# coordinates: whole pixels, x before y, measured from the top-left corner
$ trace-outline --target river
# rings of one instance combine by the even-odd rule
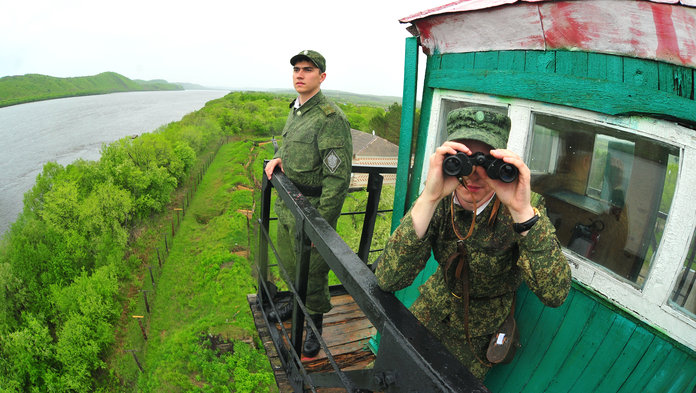
[[[53,161],[65,166],[78,159],[99,160],[102,143],[108,144],[125,136],[137,135],[155,130],[161,126],[180,119],[185,115],[203,107],[206,102],[223,96],[229,92],[225,90],[186,90],[180,91],[134,92],[56,99],[0,108],[0,234],[4,233],[16,219],[23,207],[23,196],[35,183],[36,177],[42,170],[46,162]]]

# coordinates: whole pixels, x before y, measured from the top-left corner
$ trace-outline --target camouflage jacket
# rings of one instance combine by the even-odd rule
[[[299,187],[303,186],[321,188],[320,195],[307,197],[324,218],[330,223],[335,223],[340,213],[350,182],[352,159],[352,139],[349,123],[342,111],[319,91],[299,108],[291,110],[282,133],[283,141],[274,158],[281,158],[285,175]],[[276,204],[276,211],[281,208],[282,202],[279,198]],[[279,214],[282,220],[287,215]]]
[[[569,292],[571,281],[570,269],[556,237],[554,228],[546,215],[542,196],[533,193],[533,204],[540,212],[540,218],[524,237],[512,231],[513,221],[507,209],[501,204],[496,219],[488,224],[496,196],[491,202],[476,218],[473,235],[463,242],[469,263],[469,326],[471,337],[490,335],[495,332],[509,313],[515,292],[523,279],[544,304],[555,307],[561,305]],[[444,326],[441,322],[446,321],[447,329],[454,329],[458,337],[465,337],[463,303],[459,297],[464,293],[460,282],[455,279],[456,262],[452,264],[446,280],[443,274],[448,257],[457,251],[457,237],[452,228],[451,196],[443,199],[437,207],[424,237],[419,240],[414,230],[410,210],[406,215],[388,242],[376,272],[379,287],[387,291],[395,291],[410,285],[432,254],[439,265],[436,271],[419,289],[421,294],[419,300],[411,310],[422,323],[433,331],[435,326]],[[454,205],[455,222],[461,235],[466,235],[471,224],[472,212]],[[424,309],[418,310],[412,309],[417,305]],[[461,345],[466,345],[466,340],[462,340]]]

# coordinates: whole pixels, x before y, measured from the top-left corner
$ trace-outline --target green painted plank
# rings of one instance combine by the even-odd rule
[[[563,105],[614,115],[632,112],[639,112],[667,116],[671,116],[696,122],[696,102],[658,90],[651,90],[628,84],[549,74],[520,73],[508,71],[448,71],[432,72],[426,80],[427,86],[486,94],[521,98]]]
[[[529,73],[542,73],[546,74],[555,72],[555,51],[528,51],[525,60],[525,71]]]
[[[617,393],[626,393],[643,392],[646,385],[652,376],[660,369],[674,347],[660,337],[656,337],[646,351],[645,354],[638,364],[617,391]]]
[[[411,173],[411,179],[408,185],[408,192],[404,211],[408,210],[419,194],[423,167],[426,158],[425,151],[425,147],[427,142],[429,122],[431,114],[431,109],[434,92],[433,88],[424,87],[416,147],[413,167]],[[432,71],[430,67],[426,65],[426,73],[425,78],[427,79]]]
[[[519,348],[516,353],[515,357],[511,363],[496,366],[490,371],[485,380],[486,386],[493,392],[501,392],[506,391],[503,389],[510,373],[510,369],[516,364],[519,357],[526,348]],[[515,314],[519,329],[520,327],[520,319],[518,316],[523,315],[527,301],[536,297],[523,281],[516,294],[516,301]]]
[[[505,386],[512,369],[514,369],[518,359],[524,350],[524,348],[519,348],[516,353],[515,357],[511,363],[497,365],[492,368],[487,375],[484,383],[491,392],[505,392]],[[516,293],[516,299],[515,314],[518,325],[518,329],[521,329],[519,318],[518,316],[523,315],[527,302],[534,299],[536,297],[527,286],[525,282],[522,282]]]
[[[676,372],[669,385],[665,387],[665,393],[692,393],[694,388],[693,383],[696,373],[696,359],[687,357],[685,361]]]
[[[476,52],[474,59],[474,69],[486,69],[484,70],[498,69],[499,65],[499,55],[497,51],[492,51],[488,52]]]
[[[516,310],[515,316],[520,335],[520,343],[521,347],[517,350],[513,364],[516,365],[524,364],[527,358],[534,357],[535,350],[537,349],[530,345],[530,339],[533,335],[539,323],[541,315],[545,308],[542,302],[527,288],[527,295],[522,299],[515,300],[520,303]],[[502,386],[506,385],[508,380],[515,381],[517,377],[512,375],[512,372],[508,372],[499,382]]]
[[[694,84],[693,77],[694,73],[692,69],[669,64],[663,64],[661,63],[658,68],[659,76],[660,90],[670,92],[676,95],[687,98],[692,98]]]
[[[455,53],[453,54],[446,54],[442,56],[441,69],[461,69],[470,70],[474,68],[474,53]]]
[[[588,53],[584,52],[566,51],[558,51],[556,54],[556,73],[562,75],[570,75],[583,78],[587,76],[588,72]]]
[[[587,77],[589,78],[609,81],[618,82],[623,82],[623,58],[618,56],[613,56],[604,54],[592,53],[588,53],[588,68]]]
[[[547,355],[554,340],[571,304],[576,292],[571,292],[566,302],[558,308],[544,307],[538,322],[534,331],[528,333],[520,329],[520,333],[529,337],[526,348],[528,349],[520,358],[517,364],[510,373],[509,381],[515,381],[518,386],[522,387],[528,384],[538,370],[538,367]],[[534,389],[530,390],[526,388],[522,391],[531,392],[539,391]]]
[[[517,50],[519,51],[503,51],[499,52],[499,62],[498,69],[501,70],[520,71],[520,72],[524,71],[526,55],[526,51]]]
[[[599,393],[596,388],[608,369],[617,359],[633,333],[636,327],[635,323],[621,316],[617,316],[614,321],[601,344],[597,349],[585,368],[582,373],[572,386],[568,393],[580,393],[595,392]]]
[[[653,374],[646,386],[643,388],[643,392],[648,393],[663,393],[672,386],[674,381],[682,371],[687,358],[686,353],[676,349],[671,352],[662,365],[655,374]]]
[[[589,318],[597,306],[597,302],[578,290],[573,289],[570,293],[575,296],[565,301],[570,303],[564,319],[563,319],[551,345],[545,356],[539,364],[523,391],[533,393],[546,391],[547,386],[551,383],[553,376],[556,375],[563,366],[570,352],[579,340]]]
[[[634,331],[628,342],[619,356],[616,361],[607,372],[604,378],[595,390],[598,392],[617,392],[640,361],[655,338],[654,334],[639,326]]]
[[[581,333],[580,338],[570,352],[564,362],[563,366],[559,371],[552,379],[547,388],[547,392],[567,392],[569,388],[580,376],[601,344],[617,316],[613,311],[599,304],[594,310]]]
[[[658,67],[657,62],[626,57],[624,60],[624,83],[629,84],[649,90],[658,90]]]
[[[405,46],[404,85],[403,84],[402,112],[400,130],[398,161],[396,177],[397,184],[406,184],[408,181],[410,162],[410,154],[413,141],[415,115],[416,111],[416,100],[418,76],[418,41],[416,37],[410,37],[406,39]],[[395,192],[391,227],[393,231],[398,225],[404,213],[403,207],[405,206],[407,195],[406,189],[402,187],[396,187]],[[398,206],[402,207],[399,209],[395,208]]]
[[[685,390],[684,388],[684,392],[691,393],[696,392],[696,373],[694,373],[690,382],[687,384]],[[673,392],[669,392],[667,393],[671,393]]]

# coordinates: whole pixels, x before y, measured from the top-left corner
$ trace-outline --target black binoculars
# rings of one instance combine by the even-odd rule
[[[454,154],[447,154],[443,162],[443,171],[445,175],[458,177],[471,175],[474,166],[480,166],[484,168],[489,178],[507,183],[510,183],[516,180],[518,176],[518,170],[515,166],[505,162],[490,155],[486,155],[481,152],[477,152],[469,156],[461,152]]]

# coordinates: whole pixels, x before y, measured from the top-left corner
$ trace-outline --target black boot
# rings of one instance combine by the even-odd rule
[[[286,302],[276,307],[278,310],[278,314],[276,314],[275,310],[271,310],[268,316],[269,321],[273,323],[286,321],[292,317],[293,307],[292,302]],[[280,318],[277,317],[279,313]]]
[[[306,329],[306,336],[305,341],[303,347],[303,354],[308,357],[315,357],[318,353],[321,347],[317,337],[312,329],[307,324]],[[320,335],[322,332],[323,314],[309,314],[316,327]]]

